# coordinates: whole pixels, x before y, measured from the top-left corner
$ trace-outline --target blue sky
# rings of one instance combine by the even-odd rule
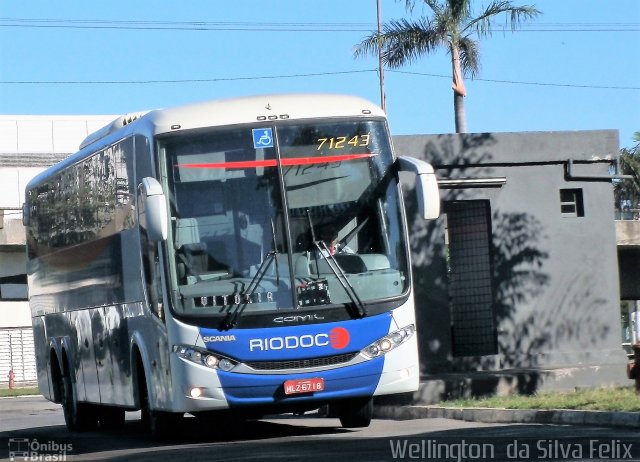
[[[376,57],[353,59],[353,46],[376,27],[376,0],[272,1],[245,0],[227,1],[196,0],[177,2],[140,0],[107,2],[23,0],[1,0],[0,13],[0,114],[116,114],[177,105],[202,100],[255,94],[310,91],[356,94],[379,103],[379,92]],[[466,106],[469,132],[486,132],[619,129],[621,147],[633,145],[632,134],[640,129],[640,0],[514,0],[514,4],[534,4],[544,14],[519,33],[499,32],[481,43],[482,68],[477,80],[467,80]],[[397,134],[446,133],[454,130],[449,58],[443,51],[397,71],[386,71],[387,111],[392,131]],[[403,1],[382,0],[383,20],[407,17]],[[416,7],[414,18],[423,12]],[[488,2],[476,1],[478,7]]]

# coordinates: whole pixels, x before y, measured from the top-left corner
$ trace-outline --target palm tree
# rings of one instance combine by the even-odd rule
[[[422,17],[414,22],[406,19],[392,21],[385,23],[380,33],[374,32],[355,47],[355,57],[380,52],[383,63],[391,68],[397,68],[415,61],[420,57],[431,53],[444,46],[451,57],[453,82],[455,125],[457,134],[467,132],[466,116],[464,109],[464,99],[466,92],[464,85],[464,75],[476,76],[479,70],[479,51],[477,38],[484,38],[491,35],[497,16],[504,15],[507,26],[513,31],[520,27],[525,21],[536,17],[541,12],[533,6],[514,6],[511,1],[494,0],[477,16],[472,15],[471,0],[422,0],[433,13],[431,17]],[[412,10],[417,0],[405,0],[408,12]]]

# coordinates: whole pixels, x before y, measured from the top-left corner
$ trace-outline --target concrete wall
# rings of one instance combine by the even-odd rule
[[[534,391],[543,385],[550,371],[565,371],[568,376],[585,375],[579,381],[581,386],[628,382],[624,374],[625,355],[621,347],[620,300],[615,234],[612,184],[606,180],[610,162],[618,153],[617,131],[590,131],[584,132],[511,133],[450,135],[399,136],[394,138],[396,154],[421,158],[433,164],[442,183],[451,189],[442,189],[444,209],[454,201],[485,200],[490,203],[490,238],[493,309],[497,347],[496,354],[475,356],[454,354],[449,286],[451,276],[447,274],[447,249],[445,243],[446,213],[435,222],[426,224],[417,218],[410,183],[406,188],[420,333],[421,366],[425,378],[435,374],[513,371],[515,375],[527,372],[527,379],[517,382],[522,391]],[[561,214],[560,189],[580,189],[583,195],[584,217],[568,217]]]
[[[27,301],[4,301],[0,303],[0,329],[5,328],[27,327],[31,329],[31,314],[28,303]]]
[[[26,185],[31,179],[44,170],[44,167],[38,168],[16,168],[18,167],[8,168],[0,168],[0,208],[5,209],[19,209],[24,202],[24,193]]]
[[[57,153],[67,154],[76,152],[81,141],[89,134],[113,121],[118,116],[104,115],[89,116],[57,115],[0,115],[0,153],[14,154],[25,154],[42,153],[50,156]],[[25,160],[22,156],[22,165],[25,165]]]

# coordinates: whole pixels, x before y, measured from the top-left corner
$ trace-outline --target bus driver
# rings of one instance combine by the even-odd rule
[[[336,228],[333,224],[327,224],[320,229],[319,236],[324,245],[321,244],[322,249],[321,253],[322,257],[327,257],[327,248],[330,255],[341,254],[356,254],[352,249],[345,245],[339,247],[338,232]],[[326,249],[323,247],[326,246]]]

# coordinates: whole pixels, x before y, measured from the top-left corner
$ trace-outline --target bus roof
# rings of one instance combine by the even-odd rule
[[[134,124],[145,124],[144,133],[156,135],[184,130],[265,121],[265,123],[278,120],[294,120],[329,117],[386,117],[381,108],[367,100],[359,97],[339,94],[303,93],[299,94],[276,94],[207,101],[164,109],[127,114],[119,117],[109,124],[87,136],[80,145],[80,150],[36,176],[27,184],[26,189],[31,189],[53,175],[91,154],[94,150],[91,146],[97,142],[105,143],[109,137],[116,139],[121,130],[137,131]]]
[[[263,120],[305,119],[326,117],[367,116],[385,116],[384,112],[376,105],[360,97],[334,94],[276,94],[207,101],[143,113],[129,114],[120,117],[105,127],[88,136],[81,144],[81,149],[137,120],[152,124],[154,133],[158,134],[189,129],[257,122]]]

